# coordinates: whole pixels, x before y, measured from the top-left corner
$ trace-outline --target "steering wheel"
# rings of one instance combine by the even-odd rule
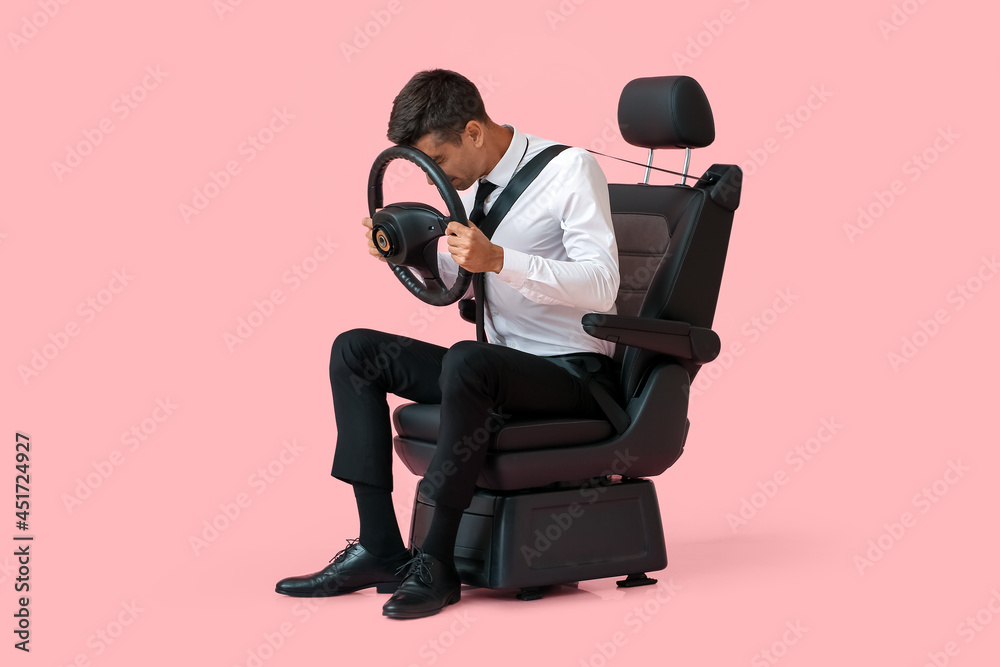
[[[454,284],[449,288],[442,283],[437,264],[437,239],[443,235],[450,219],[464,225],[468,224],[467,215],[460,197],[447,176],[431,158],[420,150],[404,146],[393,146],[381,152],[371,168],[368,187],[369,215],[372,219],[372,237],[379,253],[387,260],[396,276],[409,291],[423,301],[432,305],[443,306],[455,303],[465,294],[473,277],[470,272],[460,267]],[[397,159],[405,159],[417,165],[431,180],[437,188],[448,209],[449,218],[443,215],[433,207],[422,203],[406,202],[391,204],[383,208],[383,179],[389,163]]]

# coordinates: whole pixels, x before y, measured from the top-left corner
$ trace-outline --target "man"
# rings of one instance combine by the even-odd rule
[[[360,534],[319,573],[280,580],[275,590],[293,596],[333,596],[375,586],[379,592],[395,592],[382,609],[391,618],[414,618],[433,614],[460,599],[460,582],[454,561],[455,540],[463,510],[469,506],[487,449],[472,433],[494,433],[510,416],[555,415],[598,417],[603,414],[581,375],[558,363],[561,355],[588,355],[599,362],[590,378],[615,393],[614,344],[586,335],[579,321],[586,312],[614,313],[620,278],[606,179],[590,153],[571,147],[553,158],[512,206],[490,241],[471,220],[468,227],[451,221],[447,228],[448,253],[439,253],[439,266],[446,285],[452,282],[459,268],[484,273],[486,342],[461,341],[448,348],[364,328],[339,334],[333,345],[330,368],[338,436],[331,475],[353,485],[360,519]],[[394,99],[387,137],[395,144],[413,146],[433,158],[458,190],[468,190],[462,201],[474,219],[477,202],[485,214],[519,169],[551,143],[490,120],[477,89],[466,77],[443,69],[417,73]],[[404,546],[391,502],[392,435],[386,396],[388,392],[418,402],[442,405],[437,451],[419,488],[436,505],[423,547],[410,552]],[[371,219],[363,219],[371,255],[384,261],[371,240]]]

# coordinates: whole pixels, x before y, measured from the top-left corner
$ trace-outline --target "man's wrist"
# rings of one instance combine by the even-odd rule
[[[494,245],[494,258],[492,272],[496,273],[500,273],[503,267],[504,261],[504,249],[500,246]]]

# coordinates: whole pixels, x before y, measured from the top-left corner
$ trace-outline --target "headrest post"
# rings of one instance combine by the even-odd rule
[[[685,150],[685,158],[684,165],[682,171],[684,175],[682,178],[682,182],[681,185],[686,185],[686,181],[690,163],[691,152],[691,148],[687,147]]]
[[[646,168],[643,180],[643,184],[647,185],[649,180],[653,158],[653,150],[651,147],[649,150]]]

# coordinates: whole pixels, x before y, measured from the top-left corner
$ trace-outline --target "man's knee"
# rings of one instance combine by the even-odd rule
[[[340,333],[333,342],[330,359],[330,369],[332,373],[337,367],[345,367],[350,368],[354,366],[359,357],[359,351],[361,347],[361,343],[365,329],[353,329]]]
[[[489,386],[493,377],[493,366],[489,354],[488,344],[468,340],[456,342],[445,354],[442,363],[441,383],[443,391],[447,383],[455,381],[462,387],[466,387],[471,384],[479,386]]]
[[[356,328],[340,333],[332,344],[330,363],[331,370],[338,366],[347,368],[356,371],[363,365],[366,360],[370,362],[378,353],[377,339],[385,334],[374,330],[365,328]]]

